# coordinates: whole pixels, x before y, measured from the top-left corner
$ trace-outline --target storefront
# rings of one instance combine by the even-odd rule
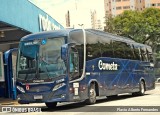
[[[12,79],[9,81],[7,81],[8,77],[7,76],[7,80],[5,75],[6,70],[6,66],[10,66],[6,64],[5,59],[6,58],[4,55],[6,52],[7,51],[14,48],[18,48],[19,40],[24,36],[28,34],[34,33],[42,31],[55,30],[59,29],[63,29],[63,26],[45,12],[27,0],[1,0],[0,7],[0,97],[4,96],[10,98],[12,97],[6,93],[8,93],[6,89],[11,90],[9,86],[11,86],[11,83],[13,83]],[[15,65],[16,59],[16,53],[12,53],[14,54],[12,57],[14,64],[12,64],[12,66]],[[8,76],[11,77],[13,77],[13,73],[12,72],[12,76]]]

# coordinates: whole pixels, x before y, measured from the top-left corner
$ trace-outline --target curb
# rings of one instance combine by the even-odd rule
[[[4,100],[1,104],[0,102],[0,106],[5,105],[5,106],[12,105],[18,105],[19,104],[18,101],[10,101],[9,103],[8,99],[6,103]]]
[[[155,85],[160,85],[160,82],[155,82]]]

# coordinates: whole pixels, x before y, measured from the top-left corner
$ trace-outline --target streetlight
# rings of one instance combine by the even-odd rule
[[[85,29],[84,28],[84,24],[77,24],[82,27],[81,28]]]

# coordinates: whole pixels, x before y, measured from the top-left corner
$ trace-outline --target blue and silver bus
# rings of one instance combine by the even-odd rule
[[[96,103],[96,96],[105,96],[109,97],[124,93],[130,93],[138,95],[144,95],[146,90],[150,90],[155,88],[154,68],[152,51],[151,47],[143,44],[138,43],[130,39],[108,33],[91,29],[65,29],[63,30],[58,30],[38,33],[25,36],[20,41],[17,62],[17,69],[16,81],[18,97],[18,102],[22,104],[27,103],[45,103],[47,107],[51,108],[56,106],[58,102],[70,102],[85,101],[89,104],[93,104]]]

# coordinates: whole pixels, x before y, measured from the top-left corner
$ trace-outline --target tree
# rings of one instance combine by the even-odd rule
[[[160,32],[160,9],[154,8],[148,8],[143,11],[142,12],[129,10],[125,11],[121,14],[115,17],[111,17],[111,16],[106,17],[106,27],[105,31],[117,34],[123,36],[128,37],[138,42],[149,44],[157,43],[159,42]]]
[[[156,8],[148,8],[142,11],[135,11],[129,10],[125,11],[121,14],[115,17],[106,17],[106,26],[108,26],[108,29],[104,30],[118,35],[119,35],[123,36],[128,37],[138,42],[150,45],[152,48],[154,53],[156,52],[157,48],[157,46],[160,42],[160,9]]]
[[[143,22],[144,28],[143,33],[149,36],[147,37],[149,38],[142,38],[144,44],[145,43],[151,45],[154,51],[155,52],[157,48],[158,43],[160,43],[160,9],[154,8],[150,8],[148,9],[147,9],[142,12],[143,18]]]
[[[113,26],[113,18],[107,11],[105,17],[105,22],[106,26],[104,27],[104,31],[111,33],[113,33],[113,29],[114,31]]]
[[[126,11],[122,14],[115,17],[112,22],[113,22],[114,30],[113,29],[114,33],[115,33],[122,36],[128,37],[135,40],[136,41],[141,42],[142,34],[142,29],[141,31],[142,27],[141,21],[142,19],[142,15],[141,13],[137,11],[133,11],[129,10],[130,11]]]

